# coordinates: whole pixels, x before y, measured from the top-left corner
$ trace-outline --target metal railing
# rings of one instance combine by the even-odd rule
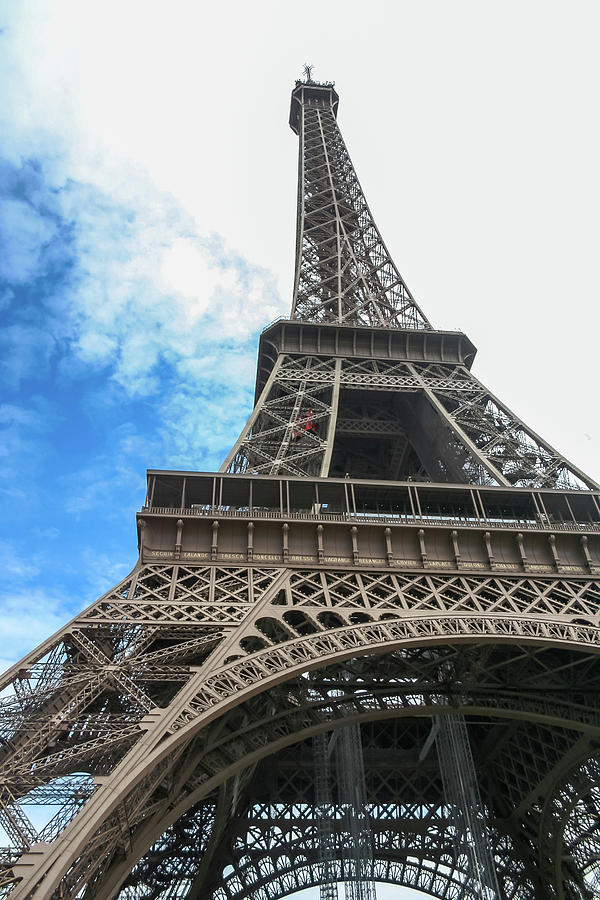
[[[453,527],[460,528],[479,528],[544,531],[552,532],[559,531],[575,533],[600,532],[600,523],[586,522],[561,522],[551,521],[543,522],[531,519],[468,517],[404,513],[344,512],[284,511],[260,508],[212,506],[194,507],[171,507],[156,506],[141,508],[141,514],[148,515],[190,516],[197,517],[218,517],[252,519],[344,522],[355,524],[408,525]]]

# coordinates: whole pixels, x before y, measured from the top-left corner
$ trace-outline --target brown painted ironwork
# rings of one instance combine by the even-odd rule
[[[345,874],[341,764],[332,752],[323,785],[314,774],[333,734],[350,727],[363,746],[365,808],[369,818],[368,877],[451,898],[476,896],[456,834],[456,811],[446,793],[431,730],[443,717],[458,716],[465,734],[502,898],[568,900],[600,896],[600,490],[596,483],[535,434],[470,373],[476,349],[464,334],[433,329],[393,263],[371,216],[337,125],[338,93],[310,78],[293,89],[290,122],[300,141],[296,276],[291,317],[267,326],[260,339],[255,408],[219,473],[148,471],[148,494],[138,517],[139,558],[131,574],[5,674],[0,697],[0,823],[10,843],[0,854],[0,896],[15,900],[71,898],[270,900]]]

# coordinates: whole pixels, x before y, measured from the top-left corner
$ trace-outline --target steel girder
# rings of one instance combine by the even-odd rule
[[[342,461],[343,450],[350,436],[387,437],[389,446],[365,443],[361,462],[356,453],[348,465],[361,466],[361,470],[350,474],[401,480],[412,478],[444,482],[583,490],[599,486],[528,427],[484,387],[464,365],[424,364],[369,358],[356,360],[329,356],[280,354],[247,424],[222,467],[222,472],[327,476]],[[294,439],[297,423],[310,409],[316,430]],[[423,427],[415,426],[415,418],[420,419]]]
[[[214,858],[238,869],[244,844],[226,844],[234,819],[248,815],[248,798],[257,793],[254,766],[266,755],[303,743],[318,729],[330,730],[352,719],[411,719],[413,758],[424,740],[422,722],[439,710],[439,694],[468,697],[461,708],[490,750],[494,774],[485,804],[506,823],[498,838],[508,842],[526,826],[533,830],[528,859],[519,857],[523,872],[532,873],[532,846],[547,847],[546,834],[560,847],[568,840],[577,845],[577,872],[594,865],[595,844],[584,840],[560,810],[578,785],[567,777],[570,767],[583,765],[600,736],[598,625],[577,624],[597,609],[599,585],[592,580],[459,576],[423,574],[169,565],[142,567],[14,669],[3,704],[2,805],[14,844],[3,875],[11,897],[114,896],[129,875],[123,896],[136,896],[161,846],[171,846],[170,829],[188,809],[203,809],[221,786],[231,791],[220,834],[214,835]],[[441,848],[433,876],[434,840],[427,832],[428,851],[418,865],[408,852],[410,828],[399,821],[403,850],[381,843],[377,874],[416,885],[453,880]],[[375,783],[376,766],[367,765],[374,809],[389,802],[438,810],[444,799],[427,778],[421,794],[405,795],[415,772],[405,773],[402,790],[390,794],[389,775]],[[27,804],[45,800],[59,811],[38,834],[26,818]],[[201,854],[182,860],[169,852],[172,878],[182,865],[185,885],[197,883]],[[272,897],[290,881],[273,859],[261,876]],[[562,897],[560,880],[571,878],[562,871],[544,874],[550,896]],[[506,896],[525,897],[528,889],[514,872],[506,877],[516,887]],[[273,808],[290,800],[274,785],[268,799]],[[556,798],[551,815],[539,809],[540,795]],[[535,864],[542,873],[553,858],[554,846]],[[212,865],[204,874],[201,897],[218,870]],[[247,878],[231,897],[253,896]],[[586,806],[596,816],[596,795],[587,791]],[[453,671],[451,682],[441,684],[439,673]],[[310,669],[322,674],[307,681],[302,674]],[[397,738],[392,746],[406,747],[406,738]]]

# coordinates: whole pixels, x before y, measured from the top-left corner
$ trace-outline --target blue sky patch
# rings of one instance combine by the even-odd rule
[[[242,315],[249,296],[259,293],[277,311],[280,302],[271,276],[225,248],[219,236],[201,237],[171,196],[161,195],[137,174],[139,204],[129,206],[91,184],[64,178],[57,185],[46,176],[43,162],[27,160],[19,167],[6,160],[0,166],[0,234],[3,250],[0,272],[2,374],[4,387],[0,412],[2,439],[0,486],[4,509],[0,548],[8,565],[1,599],[12,640],[0,653],[8,663],[124,576],[135,562],[134,512],[144,503],[146,467],[213,469],[220,465],[251,407],[257,332],[266,315],[258,302],[255,318]],[[24,629],[19,608],[38,621]],[[194,294],[194,279],[207,287],[205,296]]]

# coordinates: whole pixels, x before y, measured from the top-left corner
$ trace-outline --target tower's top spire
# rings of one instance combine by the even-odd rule
[[[296,86],[303,83],[304,84],[315,85],[325,87],[334,87],[334,82],[319,82],[312,78],[312,74],[315,66],[311,64],[304,64],[302,73],[304,77],[304,81],[300,80],[296,80]]]

